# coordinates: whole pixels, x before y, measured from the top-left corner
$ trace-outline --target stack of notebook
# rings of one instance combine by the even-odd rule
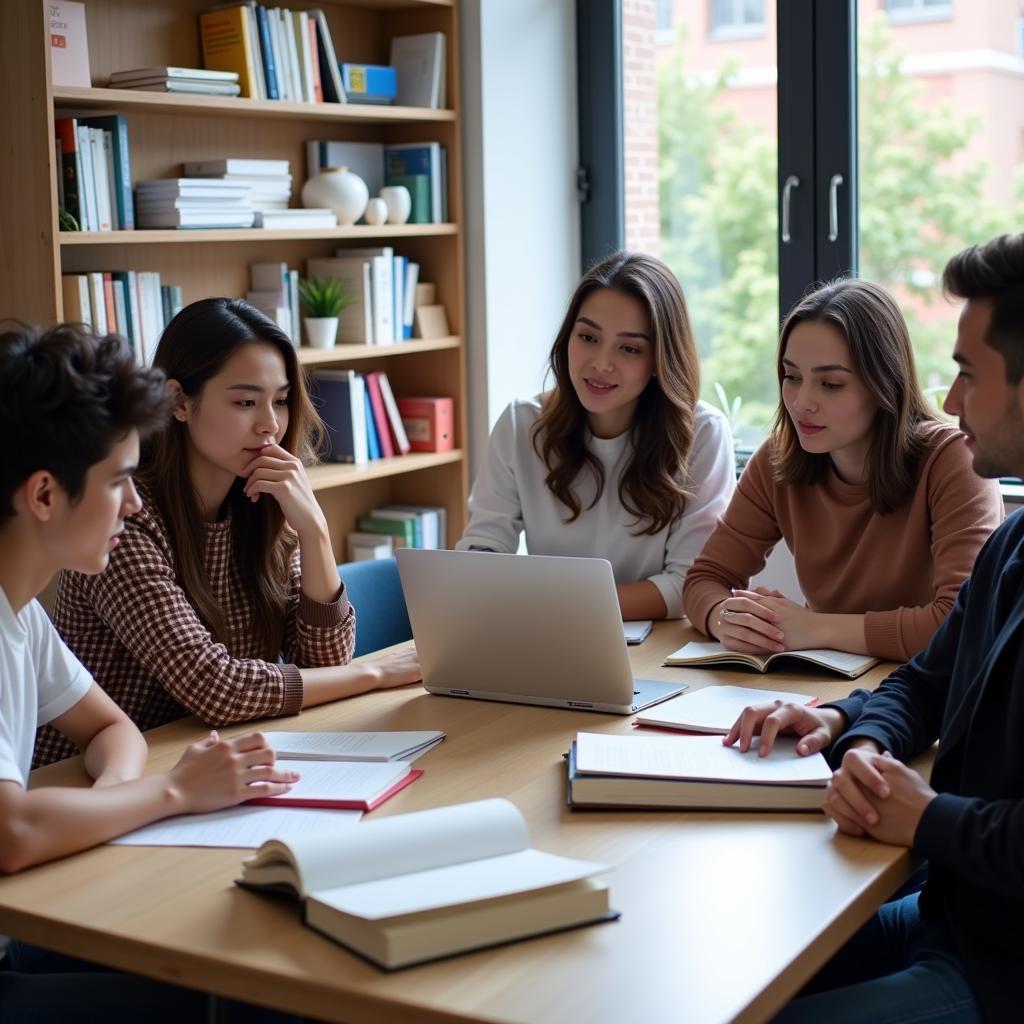
[[[237,96],[240,90],[237,72],[175,67],[154,67],[115,72],[110,77],[109,84],[111,88],[225,96]]]
[[[254,213],[250,199],[249,188],[246,184],[213,179],[184,179],[161,179],[138,182],[136,186],[136,207],[137,223],[140,228],[248,228],[253,225]]]

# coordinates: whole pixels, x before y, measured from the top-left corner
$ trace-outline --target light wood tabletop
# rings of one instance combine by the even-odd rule
[[[629,732],[632,718],[430,696],[417,686],[362,696],[263,725],[295,730],[445,730],[447,740],[416,762],[426,775],[373,813],[375,817],[495,796],[507,797],[525,814],[535,848],[611,863],[611,901],[621,920],[385,974],[301,925],[298,905],[241,890],[233,885],[244,850],[104,846],[0,880],[0,931],[49,948],[147,975],[332,1021],[383,1024],[448,1021],[555,1022],[764,1021],[779,1009],[908,875],[913,863],[907,850],[843,836],[820,814],[571,811],[566,805],[564,753],[577,730]],[[732,672],[661,667],[661,658],[697,634],[683,622],[662,623],[631,655],[636,676],[687,681],[694,689],[717,682],[791,690],[834,700],[856,685],[875,686],[886,674],[881,665],[855,684],[817,674]],[[168,768],[203,729],[193,718],[149,732],[152,769]],[[35,772],[32,784],[87,784],[78,758]]]

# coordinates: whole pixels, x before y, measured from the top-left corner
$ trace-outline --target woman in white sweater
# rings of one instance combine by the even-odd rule
[[[730,432],[725,417],[699,399],[699,361],[682,290],[674,275],[656,257],[620,251],[591,269],[579,282],[551,351],[549,368],[555,387],[534,399],[514,401],[500,416],[491,436],[488,452],[469,499],[470,521],[457,549],[517,552],[523,530],[529,553],[607,558],[612,563],[623,619],[679,618],[684,577],[728,503],[735,485],[735,471]]]

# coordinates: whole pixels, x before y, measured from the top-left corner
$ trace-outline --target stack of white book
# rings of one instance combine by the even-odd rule
[[[110,77],[109,84],[111,88],[180,93],[237,96],[240,90],[237,72],[177,67],[153,67],[115,72]]]
[[[252,226],[254,217],[248,186],[244,184],[214,179],[177,178],[142,181],[136,184],[136,207],[139,228],[248,228]]]
[[[245,186],[249,189],[249,199],[254,211],[254,226],[272,229],[312,229],[337,227],[337,219],[333,211],[325,208],[289,208],[293,181],[289,161],[230,157],[221,159],[187,162],[183,166],[185,176],[191,178],[215,179]]]

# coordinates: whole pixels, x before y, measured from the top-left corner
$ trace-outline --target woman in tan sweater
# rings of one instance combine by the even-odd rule
[[[1003,517],[998,484],[974,475],[963,433],[933,416],[918,386],[907,326],[893,298],[879,286],[856,280],[839,280],[808,295],[793,308],[781,331],[777,362],[781,399],[770,437],[751,458],[727,510],[687,576],[683,608],[693,624],[732,649],[756,653],[826,647],[904,661],[923,648],[949,610],[983,543]],[[806,606],[749,583],[780,538],[790,548]]]

